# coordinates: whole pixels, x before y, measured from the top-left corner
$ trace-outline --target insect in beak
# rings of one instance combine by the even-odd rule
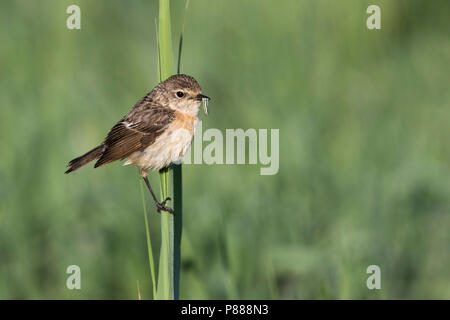
[[[200,94],[198,96],[197,94],[197,99],[203,103],[203,108],[206,115],[208,115],[208,103],[211,99],[208,96]]]

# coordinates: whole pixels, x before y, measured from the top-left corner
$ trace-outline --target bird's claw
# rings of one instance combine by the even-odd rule
[[[173,215],[174,213],[173,209],[169,208],[171,207],[166,206],[166,202],[171,200],[170,196],[169,198],[168,196],[164,201],[156,203],[157,208],[157,212],[160,213],[162,212],[160,211],[165,211]]]

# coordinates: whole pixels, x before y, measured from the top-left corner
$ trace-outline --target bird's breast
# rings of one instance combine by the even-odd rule
[[[198,116],[186,114],[176,111],[175,114],[176,114],[175,118],[164,131],[155,141],[155,142],[142,151],[138,151],[130,155],[127,162],[148,170],[158,170],[168,166],[173,163],[177,163],[181,162],[182,158],[187,151],[192,141],[198,121]]]

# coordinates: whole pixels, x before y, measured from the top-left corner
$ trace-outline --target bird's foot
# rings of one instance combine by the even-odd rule
[[[160,202],[155,202],[155,203],[157,207],[157,212],[160,213],[162,212],[160,211],[165,211],[173,215],[174,213],[173,209],[169,208],[171,207],[166,206],[166,202],[172,199],[169,197],[167,197],[164,201]]]

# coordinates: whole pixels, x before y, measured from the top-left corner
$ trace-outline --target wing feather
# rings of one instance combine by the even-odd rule
[[[141,151],[153,144],[157,137],[163,133],[164,131],[174,119],[175,115],[174,111],[168,107],[161,107],[147,103],[150,101],[143,101],[142,104],[138,104],[123,118],[112,128],[105,139],[104,144],[106,148],[102,155],[96,163],[94,167],[96,167],[124,158],[137,151]]]

